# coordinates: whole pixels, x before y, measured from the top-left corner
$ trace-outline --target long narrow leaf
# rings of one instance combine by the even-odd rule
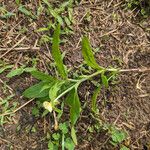
[[[97,109],[97,104],[96,101],[97,103],[97,98],[101,88],[101,86],[98,86],[95,90],[92,97],[92,111],[96,113]]]
[[[73,141],[75,144],[76,146],[78,144],[77,139],[76,132],[74,128],[74,125],[71,129],[71,136],[73,140]]]
[[[0,68],[0,74],[4,72],[4,71],[13,67],[13,65],[6,65],[8,66],[3,66],[5,67]]]
[[[24,72],[24,69],[22,68],[18,68],[14,70],[12,70],[8,73],[6,77],[11,78],[15,76],[20,75]]]
[[[50,81],[48,82],[54,81],[56,81],[54,80],[56,79],[51,76],[45,73],[38,71],[32,71],[31,74],[32,76],[39,80],[46,81]]]
[[[75,88],[71,90],[67,98],[66,99],[65,103],[66,101],[66,105],[67,103],[70,107],[70,118],[72,126],[74,126],[77,121],[77,119],[78,119],[80,115],[81,107],[80,101],[77,93],[77,91]]]
[[[60,37],[59,39],[60,33],[60,25],[58,24],[55,31],[54,32],[53,38],[52,49],[52,55],[55,61],[58,71],[62,77],[63,78],[67,78],[67,74],[64,66],[61,54],[59,47]]]
[[[83,37],[82,42],[82,54],[84,58],[85,62],[86,60],[87,65],[88,65],[94,69],[98,69],[99,70],[103,68],[99,66],[95,59],[91,48],[90,43],[87,37]]]

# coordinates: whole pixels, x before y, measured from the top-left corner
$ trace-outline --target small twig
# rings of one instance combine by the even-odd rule
[[[24,51],[31,50],[35,50],[39,51],[40,49],[40,47],[16,47],[18,48],[13,48],[12,51]],[[7,51],[12,48],[0,48],[0,52]]]
[[[54,127],[55,131],[59,130],[58,129],[58,123],[55,111],[53,111],[54,121],[55,122]]]
[[[9,141],[0,137],[0,140],[6,143],[10,143],[8,144],[12,143],[11,144],[13,143]]]
[[[115,71],[118,72],[122,73],[127,72],[149,72],[150,70],[150,68],[138,68],[124,69],[117,69],[111,68],[113,69],[106,69],[106,71],[111,72]]]
[[[11,91],[12,94],[13,90],[10,86],[9,86],[6,84],[6,87]],[[3,81],[3,80],[0,79],[0,82],[3,84],[5,84]]]
[[[20,40],[11,48],[7,50],[4,54],[0,56],[0,59],[10,52],[11,51],[23,41],[26,37],[25,35],[21,40]]]
[[[142,98],[145,97],[150,97],[150,93],[146,94],[142,94],[138,96]]]
[[[118,71],[120,72],[149,72],[150,70],[150,68],[134,68],[132,69],[122,69]]]
[[[35,99],[32,99],[30,100],[19,107],[12,112],[0,114],[0,117],[13,114],[20,110],[21,109],[34,100]]]
[[[119,114],[117,118],[116,119],[113,124],[116,125],[116,124],[119,119],[121,115]]]
[[[18,58],[14,66],[14,69],[16,69],[18,65],[18,61],[19,63],[22,57],[22,53],[21,53]]]

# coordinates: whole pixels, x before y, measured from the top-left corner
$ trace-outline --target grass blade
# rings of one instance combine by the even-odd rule
[[[85,62],[86,60],[87,65],[88,65],[94,69],[96,69],[101,70],[103,68],[101,67],[100,67],[98,63],[96,61],[94,57],[94,55],[92,51],[92,49],[90,45],[90,43],[87,37],[83,37],[82,42],[82,54],[84,58]]]
[[[67,78],[67,74],[65,68],[65,66],[64,66],[61,54],[59,47],[60,37],[59,39],[60,33],[60,25],[58,24],[54,32],[53,38],[52,49],[52,55],[56,64],[58,71],[61,76],[61,77],[66,79]]]

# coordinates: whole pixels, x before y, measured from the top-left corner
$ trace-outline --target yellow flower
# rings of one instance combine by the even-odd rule
[[[43,102],[43,107],[49,111],[50,112],[52,112],[53,108],[52,107],[52,103],[47,101]]]

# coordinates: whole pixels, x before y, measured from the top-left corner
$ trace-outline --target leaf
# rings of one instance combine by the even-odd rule
[[[62,81],[58,81],[60,82],[57,82],[53,85],[51,87],[49,91],[49,97],[52,102],[53,103],[57,96],[58,91],[62,88],[60,87],[66,82]]]
[[[75,125],[76,122],[80,115],[81,107],[81,106],[77,92],[77,91],[75,88],[71,90],[67,98],[66,99],[65,103],[66,101],[66,105],[67,103],[70,107],[70,116],[71,124],[74,125]]]
[[[111,134],[112,141],[116,143],[120,143],[124,140],[125,140],[126,137],[126,133],[122,131],[118,130],[113,127],[111,129],[112,131],[111,132],[112,136]]]
[[[24,72],[24,69],[23,68],[20,68],[13,70],[8,73],[6,77],[10,78],[15,76],[20,75]]]
[[[119,150],[131,150],[125,146],[124,146]]]
[[[32,76],[39,80],[46,81],[50,81],[48,82],[55,81],[55,79],[51,76],[47,74],[43,73],[39,71],[32,71],[31,74]]]
[[[48,96],[49,89],[44,90],[41,92],[42,87],[46,84],[42,82],[39,83],[34,85],[30,87],[23,92],[23,96],[27,97],[28,98],[40,98]]]
[[[71,23],[69,19],[67,17],[63,18],[65,19],[65,23],[66,23],[69,28],[71,24]]]
[[[32,13],[32,12],[28,10],[22,5],[20,6],[19,6],[18,10],[25,15],[31,17],[32,19],[36,19],[36,18]]]
[[[7,19],[13,16],[15,16],[15,14],[11,12],[6,12],[5,14],[0,16],[0,18],[5,19]]]
[[[34,67],[28,67],[24,69],[24,71],[29,73],[33,71],[34,71],[38,70]]]
[[[37,32],[41,32],[50,30],[48,28],[42,27],[44,28],[40,28],[35,31]]]
[[[59,124],[59,128],[62,132],[63,134],[67,134],[68,132],[68,125],[66,123],[65,121],[65,123],[61,123]]]
[[[53,139],[57,141],[60,139],[60,134],[59,133],[55,133],[53,134],[52,135]]]
[[[106,88],[109,86],[108,80],[106,76],[102,73],[101,75],[102,83]]]
[[[101,67],[97,64],[97,63],[95,59],[91,48],[90,43],[87,37],[83,37],[82,42],[82,54],[84,58],[85,62],[86,60],[87,65],[88,65],[94,69],[96,69],[100,70],[103,68]]]
[[[74,125],[71,129],[71,136],[73,140],[73,141],[75,144],[76,146],[78,142],[77,141],[76,130],[75,132]]]
[[[101,88],[101,86],[98,86],[95,90],[92,97],[92,111],[96,113],[97,109],[97,104],[96,101],[97,103],[97,98]]]
[[[20,4],[20,0],[15,0],[16,4],[19,5]]]
[[[59,51],[59,46],[60,38],[59,40],[60,30],[60,25],[58,24],[54,32],[53,38],[52,49],[52,55],[56,64],[58,71],[62,77],[63,78],[67,78],[67,74],[65,68],[63,64],[63,62],[60,50]]]
[[[49,0],[41,0],[50,8],[48,9],[52,9],[52,5],[47,1]]]
[[[58,150],[58,146],[53,144],[52,140],[51,142],[50,140],[48,143],[48,150]]]
[[[33,116],[38,117],[40,113],[39,110],[39,108],[35,107],[33,107],[32,110],[32,115],[35,115]]]
[[[74,150],[75,147],[74,143],[71,138],[66,138],[65,143],[65,148],[68,150]]]
[[[14,66],[12,65],[8,65],[3,67],[0,69],[0,74],[6,70],[12,68]]]

